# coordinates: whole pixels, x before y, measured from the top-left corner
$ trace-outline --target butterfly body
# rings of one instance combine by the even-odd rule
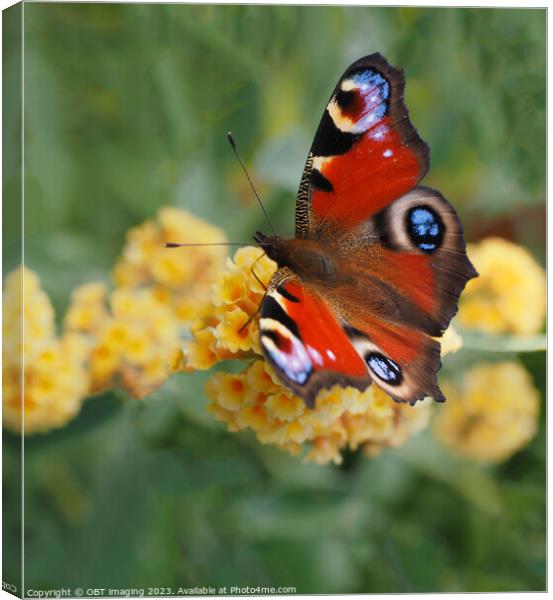
[[[262,349],[284,384],[313,406],[319,390],[337,384],[364,389],[374,382],[398,401],[412,403],[427,396],[444,401],[436,379],[440,364],[438,340],[457,310],[457,300],[467,280],[477,275],[467,257],[461,224],[453,207],[437,191],[417,185],[428,169],[428,149],[410,122],[403,101],[403,75],[377,54],[358,60],[346,70],[332,94],[316,134],[301,181],[296,204],[296,238],[288,239],[256,233],[256,240],[279,266],[261,306],[260,331]]]
[[[255,238],[256,242],[263,248],[268,256],[277,263],[280,268],[287,268],[294,272],[300,279],[314,286],[319,284],[330,288],[355,282],[349,277],[339,256],[330,245],[325,246],[319,241],[299,238],[285,239],[278,236],[265,236],[258,231]]]

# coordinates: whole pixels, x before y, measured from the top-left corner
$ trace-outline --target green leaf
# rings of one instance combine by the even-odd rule
[[[512,353],[523,353],[545,351],[547,346],[547,339],[545,334],[540,334],[525,336],[520,335],[512,336],[489,335],[477,332],[464,330],[460,332],[463,338],[463,347],[470,350],[485,352]]]
[[[399,458],[420,472],[433,479],[448,485],[467,501],[485,512],[497,515],[501,513],[502,506],[499,490],[492,472],[470,461],[466,461],[448,453],[446,449],[433,439],[429,433],[425,433],[417,436],[398,452]]]

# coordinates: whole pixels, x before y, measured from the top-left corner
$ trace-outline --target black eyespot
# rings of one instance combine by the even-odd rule
[[[340,89],[335,96],[335,100],[339,107],[343,110],[347,110],[355,101],[357,96],[356,92],[352,90],[348,91],[344,91]]]
[[[365,356],[365,359],[369,367],[378,378],[390,385],[396,386],[401,384],[403,378],[400,367],[393,361],[380,353],[370,353]]]
[[[411,208],[407,214],[407,230],[410,237],[414,244],[425,253],[432,253],[441,246],[445,230],[443,222],[435,210],[428,206],[424,205]]]

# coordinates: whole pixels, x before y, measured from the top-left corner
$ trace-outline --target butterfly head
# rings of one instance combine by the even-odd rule
[[[280,267],[286,266],[287,262],[285,257],[286,253],[284,246],[285,240],[279,236],[274,235],[272,236],[265,235],[264,233],[257,231],[254,237],[255,242],[264,250],[268,257],[275,261],[278,265]]]
[[[313,279],[318,279],[317,275],[322,275],[323,271],[323,257],[316,242],[298,239],[286,239],[276,235],[272,236],[268,236],[258,231],[253,238],[257,244],[261,246],[269,258],[275,261],[279,268],[288,267],[300,276],[307,276]]]

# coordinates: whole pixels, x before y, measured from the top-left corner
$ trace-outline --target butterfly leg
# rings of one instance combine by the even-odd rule
[[[239,333],[241,333],[252,321],[256,317],[259,312],[264,299],[265,299],[268,290],[266,285],[262,282],[258,275],[255,273],[254,268],[255,264],[265,255],[261,254],[254,262],[251,267],[250,271],[261,286],[264,290],[264,294],[256,310],[249,318],[245,324],[240,328]]]
[[[237,333],[241,333],[253,320],[258,314],[260,310],[262,304],[267,294],[267,289],[264,285],[265,291],[261,300],[256,310],[241,327]],[[263,284],[256,276],[256,277],[262,286]]]
[[[262,286],[265,291],[265,294],[267,291],[267,287],[260,279],[253,269],[253,265],[252,264],[251,272],[261,286]]]

